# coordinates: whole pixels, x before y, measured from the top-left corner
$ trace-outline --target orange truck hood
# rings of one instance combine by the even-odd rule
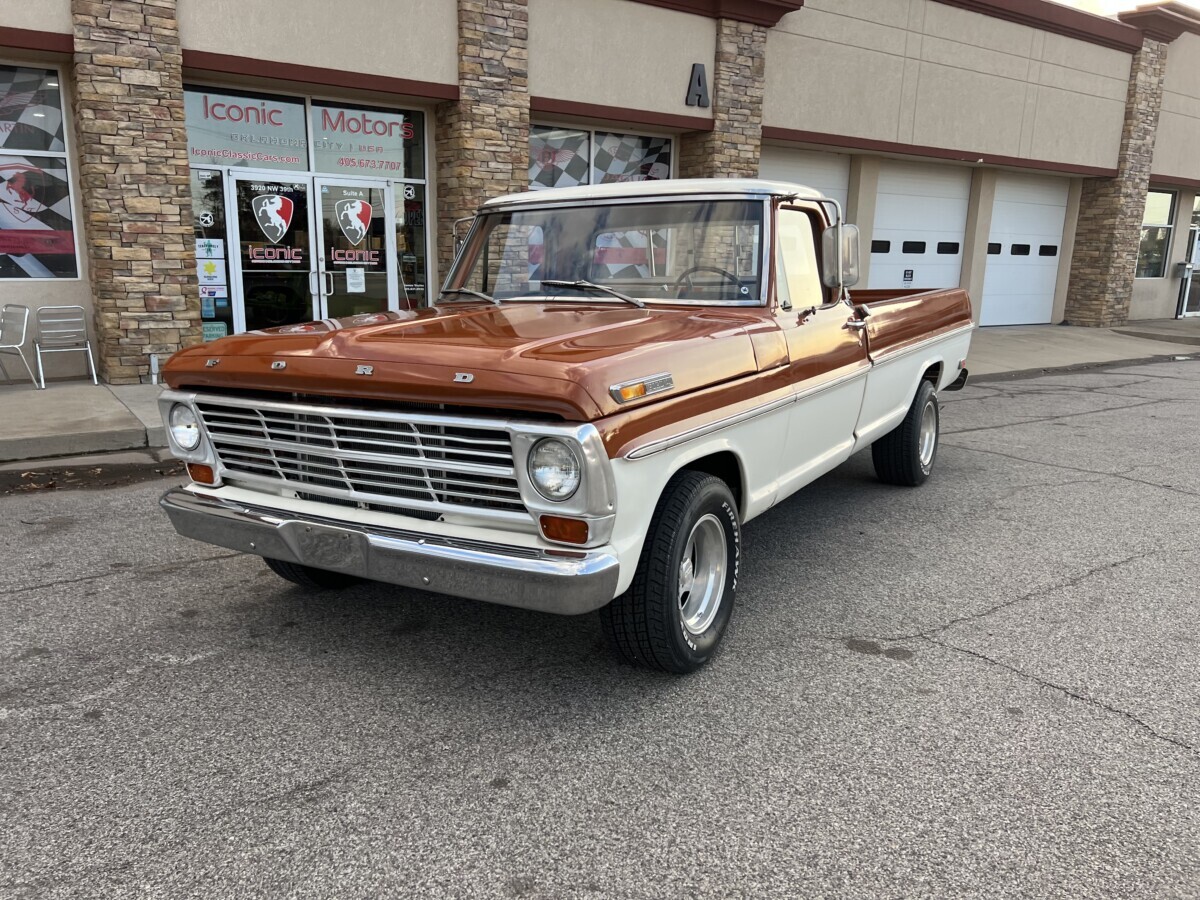
[[[711,308],[638,308],[608,304],[519,302],[500,305],[453,304],[431,309],[352,317],[236,335],[178,352],[164,366],[165,381],[175,389],[237,388],[393,401],[426,402],[551,414],[573,421],[589,421],[638,405],[700,389],[759,371],[754,347],[776,327],[763,309]],[[625,407],[608,395],[612,385],[664,372],[673,375],[674,389]]]

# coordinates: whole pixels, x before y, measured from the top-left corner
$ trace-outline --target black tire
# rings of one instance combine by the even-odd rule
[[[695,671],[707,662],[715,652],[727,627],[734,603],[740,560],[740,526],[735,499],[725,481],[704,472],[682,471],[669,480],[653,516],[630,589],[601,610],[601,620],[607,639],[615,651],[630,663],[679,674]],[[702,583],[713,588],[720,584],[720,594],[707,590],[680,594],[684,573],[694,573],[701,560],[713,560],[724,557],[719,569],[712,567]],[[685,620],[685,601],[699,604],[690,620],[694,629]],[[695,548],[685,569],[684,552],[692,541]]]
[[[888,484],[903,486],[917,486],[923,484],[929,477],[935,464],[940,436],[940,410],[933,384],[924,378],[918,387],[915,398],[903,421],[891,432],[876,441],[872,446],[872,457],[878,479]],[[933,434],[932,447],[925,460],[922,459],[923,433],[922,424],[928,408],[932,417]]]
[[[278,576],[301,587],[311,590],[328,590],[346,587],[359,583],[362,579],[349,574],[321,569],[271,558],[263,557],[264,562]]]

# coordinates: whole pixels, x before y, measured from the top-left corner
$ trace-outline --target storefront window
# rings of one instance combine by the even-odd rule
[[[79,274],[74,235],[60,81],[55,70],[0,65],[0,278],[76,278]]]
[[[1138,259],[1135,274],[1136,278],[1158,278],[1165,276],[1174,212],[1175,193],[1165,191],[1149,191],[1144,212]]]
[[[530,134],[530,154],[529,181],[532,190],[592,184],[666,179],[671,177],[673,141],[669,138],[533,125]]]
[[[233,313],[230,298],[226,241],[227,227],[225,213],[223,172],[210,170],[191,170],[191,181],[193,220],[203,335],[205,340],[217,339],[233,332]]]
[[[205,339],[213,339],[234,332],[420,306],[427,298],[425,114],[421,112],[189,85],[185,89],[185,112],[195,216],[196,261]]]
[[[311,112],[315,171],[362,176],[382,176],[392,178],[425,178],[422,140],[424,125],[422,113],[402,110],[388,110],[313,101]]]

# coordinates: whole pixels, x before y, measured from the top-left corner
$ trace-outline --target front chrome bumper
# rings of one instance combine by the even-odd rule
[[[180,535],[231,549],[403,586],[522,608],[569,615],[588,613],[607,604],[615,595],[619,570],[618,560],[610,551],[553,551],[431,536],[408,530],[348,527],[344,522],[243,504],[175,487],[159,501]]]

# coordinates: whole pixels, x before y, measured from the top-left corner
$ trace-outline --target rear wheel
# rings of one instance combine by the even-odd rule
[[[713,655],[724,633],[732,611],[740,561],[740,528],[735,501],[729,487],[720,478],[700,472],[684,471],[671,478],[651,522],[636,573],[629,590],[601,610],[601,618],[607,638],[615,650],[629,662],[674,673],[686,673],[698,669]]]
[[[268,567],[280,577],[301,587],[312,590],[326,590],[346,587],[360,582],[362,579],[349,574],[321,569],[271,558],[264,557],[263,560]]]
[[[872,457],[877,476],[885,483],[904,486],[918,486],[927,480],[935,464],[940,434],[940,409],[932,383],[922,379],[912,404],[903,421],[891,432],[876,441],[872,446]]]

